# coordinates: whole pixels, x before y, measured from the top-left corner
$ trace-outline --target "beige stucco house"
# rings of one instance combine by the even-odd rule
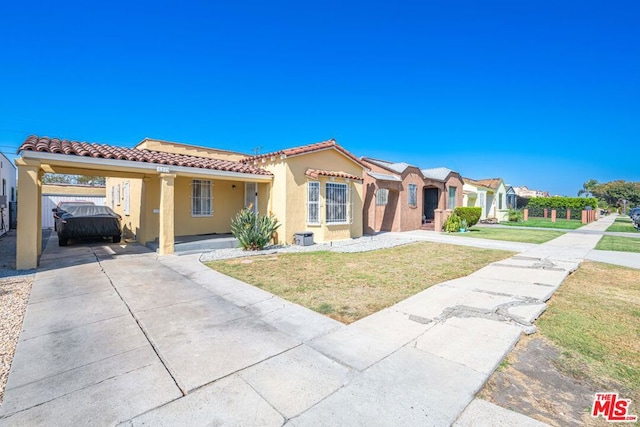
[[[362,214],[363,200],[363,191],[362,184],[365,166],[359,159],[332,140],[318,143],[245,158],[241,162],[269,171],[273,176],[269,208],[283,224],[278,231],[279,241],[283,243],[292,243],[295,233],[307,231],[313,232],[315,242],[324,242],[358,237],[362,236],[363,224]]]
[[[389,162],[384,160],[362,157],[362,161],[369,169],[364,176],[365,195],[363,220],[365,233],[373,233],[381,231],[408,231],[422,228],[440,230],[446,217],[455,207],[462,206],[463,197],[462,192],[463,182],[461,176],[456,172],[444,167],[427,169],[422,169],[404,162]]]
[[[30,136],[18,149],[22,157],[17,160],[20,190],[17,248],[17,268],[34,268],[41,250],[42,208],[42,177],[45,172],[106,176],[106,204],[122,215],[124,236],[144,244],[157,240],[160,254],[172,253],[176,235],[192,235],[230,232],[231,220],[239,210],[250,205],[263,214],[273,212],[282,224],[277,237],[279,243],[291,243],[295,232],[312,231],[317,242],[362,236],[362,179],[364,167],[357,158],[332,140],[256,156],[233,152],[151,139],[145,139],[133,148],[116,147],[108,145]]]
[[[508,221],[508,210],[506,198],[506,188],[504,182],[501,178],[495,178],[476,180],[468,178],[463,178],[464,183],[463,190],[463,205],[470,207],[482,207],[481,220],[492,219],[499,221]]]
[[[300,232],[313,232],[316,243],[362,236],[362,220],[356,209],[361,211],[363,167],[356,158],[332,140],[255,156],[170,142],[146,139],[134,148],[192,155],[196,154],[200,157],[233,161],[267,173],[273,178],[267,183],[235,180],[222,182],[217,180],[205,182],[187,177],[176,177],[175,182],[175,236],[184,236],[230,232],[232,219],[242,208],[251,206],[262,214],[273,213],[281,224],[277,232],[277,243],[288,244],[294,242],[294,234]],[[153,233],[140,236],[141,223],[146,221],[152,231],[158,228],[157,217],[152,211],[141,209],[144,204],[158,205],[159,201],[152,196],[143,194],[143,187],[151,187],[151,182],[144,185],[142,179],[107,178],[107,204],[124,218],[124,236],[146,242],[157,238]],[[155,189],[150,194],[158,194]],[[139,202],[146,198],[145,203]]]

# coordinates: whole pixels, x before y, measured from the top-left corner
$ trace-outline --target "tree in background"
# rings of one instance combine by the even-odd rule
[[[622,206],[622,200],[626,200],[628,202],[628,206],[636,206],[640,205],[640,182],[627,182],[623,180],[617,180],[605,183],[598,183],[592,190],[592,195],[602,201],[604,201],[610,206]],[[596,181],[594,180],[589,180],[586,184],[591,181]]]
[[[78,175],[64,174],[60,174],[46,173],[43,177],[43,184],[74,184],[96,186],[105,186],[105,177],[99,176]]]
[[[583,183],[583,187],[577,193],[578,197],[580,197],[584,195],[586,197],[593,197],[593,191],[599,184],[597,180],[593,179],[589,179],[589,180]]]

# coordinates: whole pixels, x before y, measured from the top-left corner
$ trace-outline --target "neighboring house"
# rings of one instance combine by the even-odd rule
[[[143,244],[157,240],[160,254],[173,253],[176,235],[193,235],[229,232],[232,218],[244,207],[251,206],[263,214],[274,213],[282,225],[278,231],[278,243],[291,243],[296,232],[313,231],[316,243],[362,236],[362,177],[365,167],[358,159],[332,140],[257,156],[150,139],[146,139],[132,149],[108,145],[30,136],[19,148],[22,157],[17,160],[21,196],[16,258],[17,268],[35,268],[41,251],[42,203],[41,196],[43,191],[39,176],[44,172],[106,176],[106,203],[122,215],[123,232]]]
[[[96,205],[105,205],[106,201],[105,186],[96,186],[77,184],[51,183],[42,185],[42,228],[54,228],[52,209],[56,207],[59,202],[70,201],[88,201],[92,202]]]
[[[478,180],[474,180],[469,178],[463,178],[464,182],[463,190],[464,194],[463,206],[472,207],[482,207],[481,220],[490,219],[496,219],[499,221],[504,221],[508,220],[508,211],[506,197],[506,188],[502,178],[494,178]]]
[[[538,190],[530,190],[527,186],[516,187],[507,185],[506,195],[507,199],[507,207],[518,209],[523,202],[518,199],[527,199],[535,197],[550,197],[549,192]]]
[[[518,207],[518,196],[515,190],[516,187],[510,186],[506,186],[507,188],[506,192],[507,208],[512,209],[517,209]]]
[[[445,211],[462,205],[462,193],[463,181],[458,173],[446,168],[422,169],[404,162],[395,163],[363,156],[362,161],[369,169],[364,176],[364,233],[372,233],[383,231],[407,231],[423,228],[440,230],[443,222],[446,218]]]
[[[10,202],[15,202],[17,197],[16,190],[16,166],[2,153],[0,153],[0,235],[2,235],[8,231],[10,226]]]
[[[249,157],[240,162],[261,168],[273,174],[273,182],[270,192],[270,201],[269,210],[273,212],[282,225],[278,231],[279,241],[283,243],[292,243],[295,233],[309,231],[314,233],[314,241],[319,242],[348,239],[362,236],[363,228],[363,177],[366,167],[359,159],[332,140],[317,143]]]

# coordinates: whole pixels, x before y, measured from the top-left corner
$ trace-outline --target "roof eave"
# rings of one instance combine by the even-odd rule
[[[119,170],[134,173],[154,174],[167,173],[167,168],[170,173],[198,175],[214,178],[246,180],[266,182],[270,182],[273,178],[272,174],[265,175],[212,169],[170,165],[158,163],[142,162],[94,157],[23,150],[21,153],[23,159],[42,160],[54,165],[65,166],[73,165],[79,168],[95,170],[108,170],[108,168],[116,168]]]

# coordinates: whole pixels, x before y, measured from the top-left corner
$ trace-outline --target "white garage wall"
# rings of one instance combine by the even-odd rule
[[[42,228],[53,228],[54,226],[52,209],[56,207],[59,202],[64,201],[90,201],[97,205],[106,205],[106,197],[102,196],[90,196],[80,195],[76,196],[72,195],[50,195],[42,194]]]

